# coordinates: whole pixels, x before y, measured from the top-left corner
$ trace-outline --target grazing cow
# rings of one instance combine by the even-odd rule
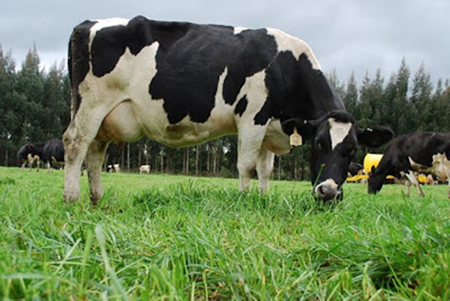
[[[28,164],[31,172],[32,166],[33,168],[33,163],[37,163],[39,158],[42,157],[43,150],[44,144],[40,143],[41,144],[36,144],[29,142],[28,143],[19,148],[17,155],[21,169],[23,169],[28,162]],[[38,170],[39,172],[39,165],[41,164],[37,164]]]
[[[114,172],[116,173],[120,172],[120,168],[119,164],[115,164],[111,165],[108,165],[106,169],[106,171],[110,173]]]
[[[377,168],[373,168],[369,178],[369,193],[376,193],[381,190],[385,179],[387,175],[392,175],[397,178],[405,181],[406,187],[406,196],[410,196],[410,185],[416,186],[420,196],[425,196],[416,177],[414,172],[430,173],[436,175],[439,180],[449,182],[449,187],[448,198],[450,198],[450,133],[422,132],[424,133],[413,133],[400,136],[391,141],[382,158]]]
[[[63,165],[64,163],[64,146],[62,142],[62,140],[50,140],[45,143],[43,148],[42,159],[45,163],[46,167],[50,170],[52,168],[57,168]]]
[[[141,174],[145,172],[145,173],[149,174],[150,172],[150,165],[144,165],[140,166],[139,170],[139,174]]]
[[[140,16],[130,20],[112,19],[83,22],[74,28],[69,45],[68,66],[72,91],[72,120],[63,137],[66,153],[65,185],[64,199],[72,202],[79,198],[80,165],[86,160],[92,203],[96,204],[103,194],[101,183],[101,167],[108,144],[112,141],[135,141],[144,136],[172,147],[183,147],[197,144],[226,135],[238,135],[239,190],[247,190],[254,171],[258,173],[260,191],[265,191],[268,187],[275,154],[287,154],[291,149],[289,134],[294,144],[301,144],[299,137],[312,141],[311,171],[314,191],[320,199],[326,200],[341,196],[340,187],[346,178],[348,166],[359,143],[377,147],[392,138],[392,132],[387,129],[358,129],[352,116],[346,112],[342,101],[326,79],[310,47],[303,41],[276,29],[267,28],[254,30],[229,26],[153,21]]]

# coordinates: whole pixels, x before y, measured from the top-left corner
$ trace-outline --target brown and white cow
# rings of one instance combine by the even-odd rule
[[[400,136],[393,139],[384,154],[377,168],[373,168],[369,176],[369,185],[368,189],[369,193],[376,193],[380,191],[387,175],[391,175],[404,181],[406,186],[405,196],[410,196],[410,185],[417,186],[419,196],[424,196],[415,172],[434,174],[441,181],[448,181],[449,187],[448,198],[450,198],[450,133],[424,132],[419,133],[413,133]]]
[[[239,189],[247,190],[255,168],[258,174],[260,191],[268,189],[275,154],[287,154],[292,148],[289,137],[295,131],[313,143],[311,160],[313,189],[319,198],[326,200],[341,196],[340,187],[346,178],[348,165],[355,152],[358,142],[373,146],[383,144],[392,137],[392,132],[386,129],[358,129],[351,115],[345,112],[344,104],[327,81],[310,47],[303,41],[276,29],[268,28],[253,30],[237,27],[214,25],[201,25],[183,22],[165,22],[149,20],[140,16],[130,20],[116,19],[85,21],[74,28],[69,45],[69,69],[72,91],[72,120],[63,137],[66,153],[65,184],[64,197],[68,202],[79,199],[79,179],[82,161],[86,161],[93,205],[102,197],[101,168],[109,141],[136,141],[144,136],[172,147],[183,147],[197,144],[226,135],[238,135],[238,153]]]

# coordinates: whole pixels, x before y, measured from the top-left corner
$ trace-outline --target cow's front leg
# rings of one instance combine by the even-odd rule
[[[238,142],[238,160],[237,165],[239,173],[239,187],[240,191],[247,191],[249,188],[251,179],[256,168],[258,160],[261,150],[262,143],[265,133],[265,128],[260,126],[256,126],[252,124],[243,127],[239,133]]]
[[[406,185],[405,195],[406,197],[410,197],[410,190],[411,182],[409,180],[405,180],[405,187]]]
[[[408,174],[406,174],[407,179],[408,177],[409,182],[417,188],[418,194],[420,197],[424,197],[424,194],[422,189],[421,189],[419,181],[418,181],[416,176],[415,176],[414,172],[410,170]]]
[[[102,198],[103,194],[103,190],[101,180],[101,176],[102,166],[107,148],[109,144],[108,142],[101,142],[94,140],[91,144],[88,150],[86,157],[86,166],[88,174],[88,178],[90,189],[90,199],[92,205],[97,205],[98,201]]]
[[[257,172],[259,181],[259,189],[262,194],[266,192],[269,187],[270,176],[271,176],[273,170],[274,162],[274,153],[270,152],[270,151],[263,147],[262,147],[259,154],[256,167]]]
[[[238,152],[238,161],[237,165],[239,173],[239,191],[248,191],[250,186],[251,179],[255,170],[258,153],[259,152],[252,150],[245,152]]]

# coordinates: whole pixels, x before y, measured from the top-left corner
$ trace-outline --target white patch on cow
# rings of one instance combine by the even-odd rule
[[[253,120],[254,116],[261,110],[266,101],[268,94],[268,90],[265,84],[265,69],[247,78],[238,95],[236,100],[239,100],[243,97],[246,96],[248,103],[247,107],[242,117],[243,119],[246,115]],[[235,102],[237,105],[237,101]]]
[[[235,35],[241,33],[241,32],[246,30],[249,28],[241,27],[234,27],[234,33]]]
[[[101,29],[113,26],[121,26],[119,25],[125,26],[127,25],[129,21],[128,19],[120,18],[110,18],[106,19],[102,19],[94,20],[92,21],[97,22],[94,26],[91,27],[90,32],[90,38],[89,49],[91,49],[92,42],[95,35]]]
[[[223,93],[224,83],[226,78],[228,74],[228,68],[226,67],[221,75],[220,75],[216,91],[217,91],[215,97],[215,105],[213,110],[216,109],[217,106],[225,106],[225,101],[223,97]]]
[[[352,123],[345,123],[336,121],[334,118],[329,118],[330,134],[332,146],[332,150],[345,139],[349,133],[352,127]]]
[[[94,22],[98,22],[91,28],[91,34],[97,32],[97,31],[107,27],[116,26],[121,26],[119,25],[125,26],[127,25],[129,21],[128,19],[120,18],[110,18],[106,19],[100,19],[94,20]]]
[[[298,61],[301,54],[306,54],[312,65],[314,69],[320,70],[321,68],[319,63],[314,54],[312,50],[307,43],[300,39],[292,36],[278,29],[272,28],[267,28],[268,34],[272,35],[275,39],[278,47],[278,52],[287,51],[291,51]]]
[[[335,196],[339,193],[338,190],[338,184],[332,179],[328,179],[318,184],[314,189],[314,191],[316,195],[321,195],[322,193],[329,194],[330,194],[330,197],[334,192]]]
[[[264,147],[277,155],[281,155],[289,153],[291,151],[292,147],[288,138],[282,129],[280,120],[276,119],[277,120],[271,120],[267,128],[263,143]]]

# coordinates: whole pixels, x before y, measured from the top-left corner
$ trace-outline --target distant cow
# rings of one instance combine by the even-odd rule
[[[86,160],[91,194],[91,203],[96,204],[103,194],[101,183],[101,167],[108,144],[112,141],[135,141],[144,136],[172,147],[182,147],[194,145],[226,135],[238,135],[239,190],[248,190],[255,169],[258,175],[261,193],[268,188],[275,154],[288,154],[293,146],[308,140],[312,142],[311,171],[315,195],[324,200],[342,197],[341,186],[346,179],[348,167],[359,143],[377,147],[392,138],[392,132],[386,129],[358,129],[353,117],[345,111],[343,102],[329,83],[311,49],[305,42],[276,29],[268,28],[253,30],[237,27],[217,25],[201,25],[183,22],[164,22],[149,20],[140,16],[130,20],[120,19],[85,21],[74,28],[69,44],[68,67],[72,91],[72,120],[63,137],[66,153],[64,198],[68,201],[78,200],[80,193],[80,169],[82,162]]]
[[[21,169],[23,169],[27,163],[28,163],[30,170],[34,166],[32,165],[37,163],[37,159],[42,157],[42,156],[44,145],[43,143],[36,144],[29,142],[28,143],[19,148],[17,155]],[[39,164],[38,166],[38,171],[39,169]]]
[[[142,165],[141,167],[140,165],[139,172],[140,174],[145,173],[149,174],[150,172],[150,165]]]
[[[416,186],[420,196],[425,196],[416,177],[415,172],[434,174],[440,181],[449,181],[449,187],[448,198],[450,198],[450,133],[422,132],[424,133],[416,133],[408,134],[394,138],[386,150],[377,168],[372,170],[369,177],[369,193],[376,193],[381,190],[385,179],[387,175],[392,175],[396,178],[406,180],[406,196],[410,196],[410,185]]]
[[[42,155],[42,159],[45,163],[46,167],[50,170],[50,168],[57,168],[61,167],[64,163],[64,146],[61,140],[50,140],[45,143],[43,149]]]
[[[112,165],[108,165],[106,169],[107,172],[112,173],[112,172],[116,173],[120,172],[120,168],[119,164],[114,164]]]

